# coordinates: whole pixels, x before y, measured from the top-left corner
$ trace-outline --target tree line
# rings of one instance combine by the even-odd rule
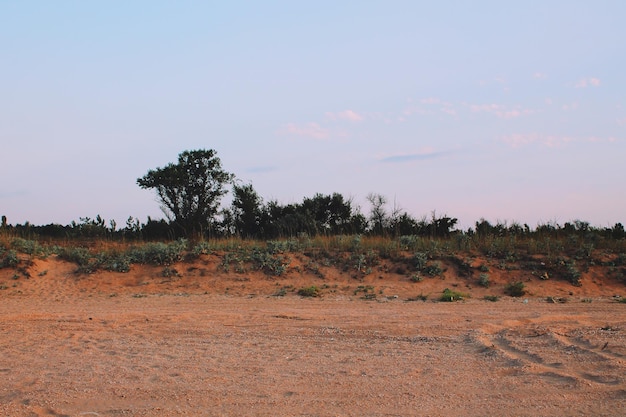
[[[0,229],[24,236],[34,235],[53,238],[97,238],[158,240],[162,239],[239,237],[245,239],[273,239],[306,235],[310,236],[365,235],[395,237],[409,235],[442,238],[463,234],[482,236],[558,236],[595,234],[614,239],[624,239],[626,235],[622,224],[618,223],[612,228],[597,229],[582,221],[569,222],[562,225],[551,223],[540,225],[533,229],[526,225],[501,223],[493,224],[483,219],[475,223],[475,227],[464,231],[456,229],[458,219],[445,215],[439,216],[434,212],[428,217],[416,218],[396,207],[389,208],[387,199],[382,195],[373,193],[367,196],[370,207],[367,216],[348,198],[339,193],[325,194],[318,193],[310,197],[305,197],[300,203],[282,204],[275,200],[265,202],[252,185],[240,182],[235,175],[224,170],[215,150],[182,151],[177,162],[150,171],[136,181],[141,188],[155,190],[166,218],[157,220],[150,218],[144,223],[130,216],[124,225],[117,225],[114,219],[108,222],[99,215],[94,218],[85,217],[68,225],[51,224],[38,226],[27,223],[10,225],[4,215]],[[222,197],[227,194],[229,185],[232,196],[230,206],[221,206]]]

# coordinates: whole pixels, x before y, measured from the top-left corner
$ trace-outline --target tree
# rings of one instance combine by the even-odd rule
[[[183,234],[203,233],[210,230],[218,210],[221,197],[226,194],[225,185],[234,179],[234,175],[223,170],[220,159],[216,156],[216,150],[202,150],[185,151],[178,155],[178,164],[171,163],[164,167],[151,170],[144,176],[137,179],[137,184],[144,189],[155,189],[162,204],[162,209],[171,221],[182,230]]]
[[[254,189],[251,184],[240,185],[235,183],[233,185],[232,220],[236,233],[245,238],[252,238],[259,237],[260,231],[260,224],[262,212],[261,207],[262,203],[262,199]]]
[[[388,224],[388,217],[385,206],[386,206],[387,202],[386,198],[380,194],[371,193],[366,197],[372,206],[370,210],[370,216],[371,230],[374,235],[383,235]]]

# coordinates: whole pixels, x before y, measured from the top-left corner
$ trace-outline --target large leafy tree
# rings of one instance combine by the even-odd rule
[[[234,183],[233,189],[232,214],[235,232],[245,238],[254,238],[259,237],[261,231],[260,226],[262,211],[262,199],[254,189],[251,184],[244,184],[242,185]]]
[[[137,179],[137,184],[143,189],[155,189],[159,199],[162,204],[162,209],[171,221],[182,229],[183,234],[203,233],[210,230],[218,211],[221,198],[227,192],[224,186],[233,180],[234,175],[223,170],[220,159],[216,155],[216,150],[199,150],[185,151],[178,155],[178,164],[170,163],[164,167],[151,170],[144,176]]]

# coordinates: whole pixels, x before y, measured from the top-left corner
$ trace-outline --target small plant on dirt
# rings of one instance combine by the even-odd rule
[[[566,279],[571,283],[576,286],[580,286],[582,285],[580,280],[581,276],[581,272],[578,269],[574,260],[569,262],[566,262],[565,266],[566,270],[565,275]]]
[[[374,291],[374,287],[369,285],[365,286],[363,285],[359,285],[354,291],[354,295],[356,295],[359,293],[365,293],[363,294],[371,293]]]
[[[418,274],[413,274],[409,279],[411,282],[416,283],[421,282],[423,281],[423,277],[422,277]]]
[[[506,294],[513,297],[521,297],[526,294],[525,288],[525,284],[523,282],[519,281],[518,282],[512,283],[507,284],[507,285],[504,290],[505,294]]]
[[[179,277],[181,276],[179,272],[174,268],[172,268],[168,266],[166,266],[161,273],[162,277],[168,278],[175,277]]]
[[[194,246],[192,250],[192,254],[196,257],[200,256],[201,255],[207,255],[211,253],[211,245],[208,243],[210,242],[202,241],[200,242],[199,242]]]
[[[319,297],[320,295],[320,291],[318,287],[316,286],[312,286],[308,287],[302,288],[297,291],[297,294],[302,297]]]
[[[427,265],[423,268],[423,273],[427,275],[432,277],[441,275],[443,272],[443,270],[440,262],[436,261],[431,264]]]
[[[490,282],[489,275],[485,273],[481,273],[478,280],[478,284],[483,287],[487,288],[490,286]]]
[[[182,239],[169,243],[158,242],[148,243],[140,247],[133,248],[128,253],[132,263],[153,264],[166,266],[182,260],[185,250],[187,249],[188,243],[186,239]]]
[[[12,248],[19,252],[34,256],[42,256],[44,257],[48,255],[48,250],[36,241],[19,238],[15,238],[11,244]]]
[[[495,295],[486,295],[485,297],[484,295],[484,300],[492,302],[496,302],[500,300],[499,296]]]
[[[15,250],[10,250],[5,253],[3,258],[0,261],[0,268],[11,268],[15,267],[20,263],[19,259]]]
[[[274,293],[273,296],[278,297],[283,297],[287,294],[288,290],[292,290],[292,286],[283,286]]]
[[[428,259],[428,257],[426,253],[422,252],[415,252],[412,259],[414,267],[415,267],[417,271],[422,271],[426,266]]]
[[[354,295],[361,293],[362,293],[361,299],[372,300],[376,298],[376,294],[374,292],[374,287],[369,285],[365,286],[361,285],[363,286],[358,286],[356,290],[355,288]]]
[[[441,296],[439,297],[439,301],[448,302],[459,301],[463,300],[468,297],[467,295],[459,292],[450,290],[451,289],[446,288],[443,292]]]
[[[478,269],[479,269],[480,272],[486,273],[490,271],[489,267],[485,264],[481,264]]]

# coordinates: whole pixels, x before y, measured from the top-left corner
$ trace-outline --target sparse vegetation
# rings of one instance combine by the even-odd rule
[[[506,294],[513,297],[521,297],[525,295],[526,294],[525,285],[523,282],[519,281],[517,282],[507,284],[504,290],[505,294]]]
[[[302,288],[297,291],[297,294],[302,297],[319,297],[320,295],[320,289],[316,286],[310,286],[308,287]]]
[[[443,292],[441,296],[439,297],[439,301],[448,302],[459,301],[463,300],[468,297],[468,295],[455,291],[446,288]]]
[[[483,287],[487,288],[490,286],[490,282],[489,275],[485,273],[481,273],[479,277],[478,284]]]

